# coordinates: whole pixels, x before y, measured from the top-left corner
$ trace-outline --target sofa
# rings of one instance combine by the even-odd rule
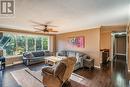
[[[29,65],[36,63],[42,62],[46,60],[43,59],[48,56],[52,56],[52,53],[49,51],[39,51],[35,52],[27,52],[23,53],[23,63],[28,66]]]
[[[76,70],[80,68],[81,68],[85,67],[83,66],[84,64],[83,63],[83,59],[89,59],[87,60],[91,59],[90,56],[89,56],[86,54],[82,52],[69,50],[63,50],[58,52],[57,51],[56,56],[62,56],[71,57],[75,57],[77,60],[75,65],[74,70]]]

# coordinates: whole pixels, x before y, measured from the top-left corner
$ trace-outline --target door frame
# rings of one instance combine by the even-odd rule
[[[111,33],[111,52],[110,55],[111,55],[111,68],[113,70],[113,60],[114,60],[114,57],[115,55],[113,53],[115,48],[116,49],[116,46],[114,45],[114,43],[117,43],[115,42],[115,35],[119,33],[123,33],[126,34],[126,62],[128,67],[128,51],[130,50],[128,49],[129,36],[128,36],[128,32],[126,31],[126,32],[113,32]],[[116,50],[115,51],[116,51]],[[116,53],[116,52],[115,52]],[[113,71],[112,72],[113,72]]]

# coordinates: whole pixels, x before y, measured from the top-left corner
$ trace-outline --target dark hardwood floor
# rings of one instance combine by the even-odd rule
[[[112,87],[112,86],[111,82],[112,84],[111,79],[111,71],[110,67],[111,69],[110,64],[107,64],[109,65],[104,65],[106,66],[102,67],[102,69],[98,69],[90,70],[85,68],[75,71],[75,73],[80,75],[87,79],[88,83],[87,82],[86,86],[91,87]]]
[[[117,55],[114,57],[113,64],[112,73],[112,77],[113,87],[129,87],[128,76],[128,72],[126,60],[126,56],[124,55]]]
[[[121,81],[125,81],[124,82],[126,81],[126,84],[127,84],[127,80],[125,76],[124,78],[123,75],[127,74],[122,72],[127,72],[125,71],[120,70],[123,68],[124,70],[124,66],[121,64],[116,63],[115,62],[115,66],[117,64],[117,66],[116,67],[114,71],[113,69],[113,72],[111,72],[111,68],[110,63],[106,65],[100,69],[96,69],[96,68],[92,70],[86,69],[88,68],[84,68],[74,71],[74,73],[75,73],[87,79],[84,79],[87,80],[86,86],[87,87],[128,87],[126,86],[128,85],[120,85],[124,83]],[[17,64],[19,65],[9,66],[11,67],[6,67],[6,70],[2,72],[1,70],[0,73],[0,87],[20,87],[14,79],[10,73],[12,71],[22,69],[27,67],[22,64]],[[46,66],[42,63],[38,63],[40,64],[36,64],[29,67],[31,70],[35,71],[39,70],[43,67]],[[76,84],[70,83],[69,86],[64,86],[67,87],[78,87],[74,85]],[[113,82],[117,82],[115,81],[119,82],[115,84],[119,84],[117,86],[113,86]],[[119,79],[121,78],[117,76],[121,76],[123,77],[122,80]],[[121,61],[116,61],[119,62],[123,62]],[[120,68],[118,69],[116,69],[116,68]],[[114,75],[113,73],[114,72],[115,72]],[[80,87],[82,86],[77,86]],[[86,82],[86,81],[83,81],[85,82]]]
[[[14,79],[10,73],[12,71],[21,69],[26,67],[24,65],[20,64],[21,65],[16,65],[8,67],[7,66],[5,71],[0,71],[0,87],[20,87]]]

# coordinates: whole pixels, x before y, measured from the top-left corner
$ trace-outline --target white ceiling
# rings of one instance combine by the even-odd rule
[[[128,21],[128,6],[130,5],[129,0],[15,0],[15,9],[16,9],[14,17],[6,18],[4,18],[0,17],[0,27],[13,28],[17,29],[30,30],[32,31],[33,30],[31,20],[42,23],[45,23],[51,20],[53,25],[60,26],[56,28],[54,28],[60,32],[58,33],[63,33],[68,32],[81,30],[90,28],[97,27],[103,25],[111,25],[126,24]]]

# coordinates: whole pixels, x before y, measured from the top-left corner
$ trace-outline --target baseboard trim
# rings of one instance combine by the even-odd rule
[[[100,69],[102,67],[98,66],[93,66],[96,68]]]
[[[130,70],[128,70],[128,73],[130,73]]]

